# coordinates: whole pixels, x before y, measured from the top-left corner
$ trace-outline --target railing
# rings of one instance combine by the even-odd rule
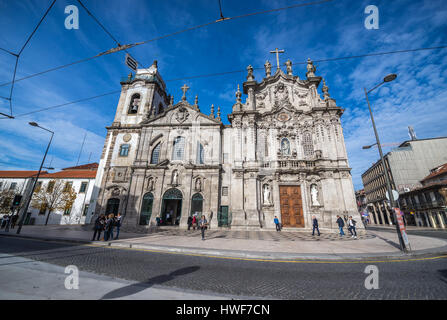
[[[315,163],[314,161],[304,160],[278,160],[276,161],[267,161],[262,164],[263,169],[264,168],[277,169],[289,169],[308,168],[313,168],[315,167]]]

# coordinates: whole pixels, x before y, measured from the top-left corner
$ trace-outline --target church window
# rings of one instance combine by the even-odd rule
[[[200,164],[204,164],[204,148],[202,144],[198,142],[197,157],[197,163]]]
[[[128,114],[135,114],[138,112],[138,108],[141,100],[140,96],[141,95],[137,93],[137,94],[132,95],[128,111]]]
[[[153,149],[151,157],[151,164],[158,164],[159,160],[160,151],[161,147],[161,143],[158,143],[154,149]]]
[[[222,196],[228,196],[228,187],[224,186],[223,188],[222,186]]]
[[[312,136],[311,136],[310,132],[305,132],[303,138],[303,147],[304,155],[305,157],[309,157],[313,156],[314,149],[313,148]]]
[[[290,155],[290,143],[288,139],[287,138],[283,138],[281,141],[281,146],[280,144],[281,149],[281,153],[283,156]]]
[[[177,137],[176,139],[175,137],[174,144],[172,160],[183,160],[184,152],[185,141],[184,137]]]
[[[264,146],[265,150],[264,151],[265,157],[268,157],[269,153],[268,155],[268,136],[264,136]]]
[[[120,150],[119,155],[123,157],[127,157],[128,155],[129,150],[130,146],[129,144],[124,144],[120,146]]]

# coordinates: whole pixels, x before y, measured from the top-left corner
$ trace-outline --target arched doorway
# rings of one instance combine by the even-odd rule
[[[182,198],[182,194],[177,188],[173,188],[166,191],[163,197],[163,200],[161,213],[162,225],[179,225],[180,220],[181,216]]]
[[[140,216],[140,225],[149,225],[149,223],[152,213],[153,200],[154,198],[152,193],[146,193],[143,198]]]
[[[107,202],[105,214],[108,215],[113,213],[115,215],[118,213],[119,209],[120,200],[116,198],[110,198]]]
[[[201,217],[203,210],[203,198],[201,194],[199,193],[197,193],[193,195],[191,203],[191,210],[190,214],[191,216],[197,213],[198,217]]]

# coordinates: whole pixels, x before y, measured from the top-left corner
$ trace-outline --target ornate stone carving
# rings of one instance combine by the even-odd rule
[[[175,116],[176,120],[180,123],[182,123],[187,120],[188,116],[189,118],[189,113],[186,108],[182,107],[176,112]]]

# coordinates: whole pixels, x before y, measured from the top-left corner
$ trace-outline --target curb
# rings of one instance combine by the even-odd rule
[[[416,250],[410,253],[392,252],[370,253],[341,253],[327,254],[283,253],[279,252],[271,253],[265,253],[254,251],[243,251],[223,249],[199,249],[184,247],[180,247],[156,245],[137,243],[129,243],[124,240],[116,240],[116,242],[110,242],[94,241],[54,237],[52,238],[46,238],[32,235],[21,235],[1,233],[0,236],[13,237],[52,242],[59,242],[88,245],[92,245],[98,247],[109,247],[119,249],[131,249],[152,251],[157,253],[178,254],[201,256],[213,258],[239,259],[244,260],[271,261],[282,260],[280,262],[300,262],[325,261],[340,262],[344,261],[361,262],[366,259],[397,260],[405,260],[417,258],[429,257],[435,255],[447,255],[447,245],[430,249]]]

